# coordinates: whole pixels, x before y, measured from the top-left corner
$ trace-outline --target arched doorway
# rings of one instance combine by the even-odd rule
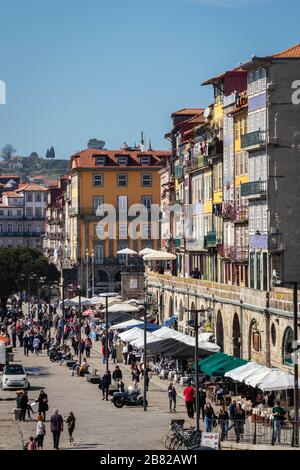
[[[261,336],[259,331],[256,319],[252,319],[249,329],[249,360],[251,359],[253,351],[254,352],[260,352],[261,350]]]
[[[293,344],[294,338],[294,333],[292,328],[291,327],[287,327],[285,331],[283,336],[282,355],[282,360],[283,364],[290,366],[293,364],[292,361]]]
[[[232,336],[233,340],[233,356],[238,357],[242,356],[241,355],[241,337],[240,324],[239,319],[237,313],[234,314],[233,323],[233,332]]]
[[[117,271],[115,274],[114,279],[115,282],[121,282],[121,271]]]
[[[174,305],[173,298],[172,295],[169,299],[169,318],[173,316],[174,314]]]
[[[217,314],[216,333],[216,340],[217,344],[221,349],[222,352],[224,349],[224,333],[223,324],[222,315],[220,310],[219,309]]]
[[[179,308],[179,313],[178,318],[180,322],[183,321],[184,317],[183,303],[181,299],[180,301]]]

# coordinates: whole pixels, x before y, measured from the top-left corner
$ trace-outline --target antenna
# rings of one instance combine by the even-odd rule
[[[144,141],[144,134],[142,130],[141,133],[141,145],[145,146],[144,145],[145,142]]]
[[[149,150],[153,151],[152,150],[152,147],[151,138],[149,138]]]

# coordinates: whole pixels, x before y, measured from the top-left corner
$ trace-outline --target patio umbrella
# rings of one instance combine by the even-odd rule
[[[128,263],[128,256],[131,255],[137,255],[137,252],[128,248],[127,248],[117,251],[117,254],[120,255],[126,255],[126,266]]]
[[[91,316],[95,314],[96,312],[95,310],[89,309],[87,311],[86,309],[83,313],[82,311],[82,316]]]
[[[79,296],[78,296],[71,299],[68,299],[64,301],[65,306],[71,306],[78,307],[79,305]],[[81,306],[88,306],[95,305],[95,304],[92,300],[85,297],[81,297],[80,300]]]
[[[139,312],[139,310],[136,306],[128,304],[122,303],[121,304],[117,304],[109,306],[108,309],[108,313],[135,313]]]
[[[146,248],[142,249],[139,253],[140,256],[142,256],[150,254],[155,251],[156,251],[156,250],[149,248]]]

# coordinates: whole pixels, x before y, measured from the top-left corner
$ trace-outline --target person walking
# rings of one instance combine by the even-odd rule
[[[116,346],[113,342],[111,349],[111,358],[114,364],[116,363],[116,357],[117,353]]]
[[[36,401],[38,404],[38,413],[41,413],[43,416],[44,421],[46,421],[46,413],[49,409],[48,398],[48,396],[43,389],[42,389],[39,394],[38,398]]]
[[[279,444],[280,442],[281,436],[281,432],[282,424],[285,418],[285,411],[283,407],[281,407],[280,401],[276,401],[275,405],[272,409],[273,423],[272,444],[272,445],[276,442],[276,438]]]
[[[189,418],[194,418],[194,409],[195,393],[194,389],[191,384],[191,382],[190,381],[183,391],[183,395],[184,395],[187,412]]]
[[[243,437],[244,432],[245,416],[245,412],[242,407],[241,403],[237,403],[236,409],[234,417],[234,426],[236,437],[236,442],[239,443],[241,437],[242,439]]]
[[[128,353],[128,345],[126,344],[124,344],[122,352],[123,352],[124,362],[125,365],[127,365]]]
[[[102,382],[102,393],[103,397],[102,400],[104,400],[108,401],[109,388],[111,384],[111,374],[109,370],[103,375]]]
[[[170,382],[168,387],[168,391],[169,407],[170,412],[176,412],[176,400],[177,392],[173,384],[173,382]]]
[[[23,346],[23,342],[24,332],[23,325],[21,325],[21,326],[18,333],[19,345],[20,348],[24,347]]]
[[[79,343],[77,335],[74,335],[72,339],[72,346],[74,351],[74,355],[78,356],[78,351]]]
[[[132,378],[132,380],[136,386],[139,382],[140,371],[136,365],[135,365],[132,370],[132,374],[131,372]]]
[[[229,419],[229,414],[227,410],[225,405],[222,405],[220,409],[219,414],[218,421],[221,428],[221,436],[220,438],[222,442],[225,438],[226,440],[228,435]]]
[[[21,411],[19,419],[20,423],[22,420],[23,422],[25,421],[26,413],[28,405],[28,398],[27,391],[23,391],[21,395],[20,402],[19,400]]]
[[[30,349],[31,349],[30,342],[29,334],[27,331],[24,335],[23,339],[23,343],[24,355],[28,357]]]
[[[59,450],[59,445],[60,435],[62,431],[63,433],[63,419],[58,410],[56,410],[54,414],[54,415],[51,416],[51,421],[50,419],[51,425],[51,431],[53,435],[53,445],[54,449]]]
[[[119,366],[117,365],[115,368],[114,372],[113,370],[112,378],[114,382],[118,382],[118,381],[122,380],[123,376]]]
[[[86,357],[89,358],[90,358],[90,352],[92,348],[92,341],[90,337],[88,337],[85,339],[85,343]]]
[[[76,419],[73,412],[71,411],[68,416],[66,421],[68,430],[70,446],[71,444],[75,445],[75,440],[74,442],[73,434],[75,427]]]
[[[41,343],[40,340],[39,336],[35,336],[33,340],[33,347],[35,355],[38,355],[39,353]]]
[[[43,449],[43,445],[44,437],[46,434],[46,427],[44,423],[44,419],[42,414],[40,412],[37,418],[36,432],[37,450],[41,450]]]
[[[204,418],[205,432],[212,432],[214,420],[216,417],[214,410],[210,402],[209,402],[205,405],[204,414]]]
[[[228,426],[228,431],[234,427],[234,422],[237,405],[237,401],[234,398],[229,406],[228,412],[229,410],[229,415],[231,423],[229,427]]]
[[[16,344],[17,332],[15,324],[13,324],[11,328],[11,332],[12,344],[13,348],[16,348]]]

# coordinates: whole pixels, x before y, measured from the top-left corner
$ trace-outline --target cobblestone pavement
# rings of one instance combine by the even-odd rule
[[[56,408],[66,417],[69,411],[73,411],[78,420],[74,435],[77,449],[138,449],[149,450],[162,448],[161,437],[169,428],[168,423],[171,417],[186,418],[184,402],[179,400],[177,413],[170,414],[168,410],[168,402],[166,390],[167,381],[164,386],[151,382],[148,394],[149,406],[146,413],[141,407],[133,408],[125,407],[119,410],[110,402],[102,401],[102,396],[97,386],[89,383],[83,377],[72,377],[67,366],[51,363],[45,353],[37,357],[30,353],[28,358],[23,355],[23,351],[17,348],[15,355],[15,361],[20,362],[35,375],[30,375],[31,388],[29,392],[30,402],[37,398],[40,389],[44,386],[49,398],[49,409],[47,421]],[[23,443],[27,441],[30,435],[35,435],[35,420],[27,420],[23,423],[17,423],[13,421],[13,414],[15,391],[0,391],[0,398],[0,449],[22,449]],[[100,373],[104,370],[97,344],[94,349],[89,364],[98,369]],[[52,439],[49,422],[46,422],[47,430],[45,441],[45,449],[52,449]],[[62,434],[60,448],[70,448],[66,429]],[[131,379],[129,368],[121,366],[124,373],[125,384],[129,384]]]

